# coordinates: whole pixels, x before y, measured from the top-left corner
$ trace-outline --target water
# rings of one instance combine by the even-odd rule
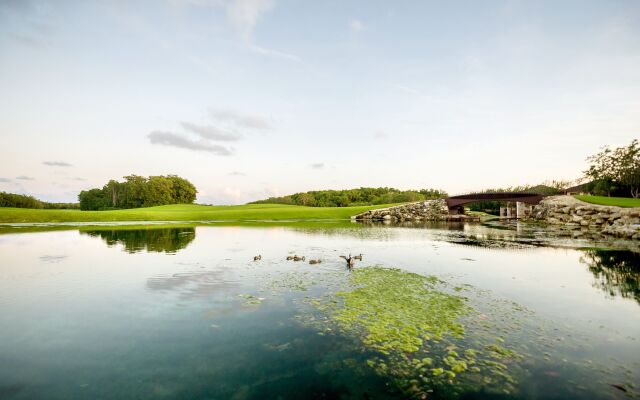
[[[340,224],[290,224],[286,226],[173,226],[84,227],[50,231],[25,227],[5,229],[0,239],[0,399],[158,399],[375,399],[420,397],[435,398],[638,398],[640,375],[640,256],[629,242],[623,250],[602,249],[603,244],[550,233],[539,227],[507,225],[455,225],[393,227]],[[339,255],[364,253],[363,262],[356,262],[355,271],[373,264],[440,278],[449,289],[457,287],[474,313],[465,318],[465,338],[450,340],[459,351],[475,342],[496,338],[522,356],[506,363],[514,388],[503,394],[499,383],[464,385],[466,371],[448,383],[419,383],[421,394],[412,393],[396,374],[379,372],[366,361],[381,355],[364,345],[359,332],[319,326],[316,322],[332,317],[312,305],[316,299],[331,299],[353,276]],[[324,261],[318,265],[284,260],[290,253]],[[434,345],[429,354],[449,351]],[[259,253],[262,261],[252,260]]]

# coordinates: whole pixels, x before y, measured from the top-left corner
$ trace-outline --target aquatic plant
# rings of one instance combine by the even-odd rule
[[[532,370],[550,376],[574,374],[574,369],[589,370],[593,380],[589,388],[570,384],[562,389],[571,394],[608,393],[612,387],[606,383],[615,374],[622,383],[619,373],[597,371],[591,362],[586,366],[567,360],[567,356],[555,345],[570,333],[556,322],[542,320],[520,304],[466,284],[450,284],[435,276],[425,276],[398,269],[373,266],[340,273],[294,272],[284,274],[270,284],[271,293],[289,296],[294,292],[304,293],[302,297],[294,295],[289,298],[300,306],[296,319],[319,335],[341,343],[352,343],[360,354],[357,358],[361,368],[369,369],[388,380],[389,384],[399,390],[408,398],[459,398],[477,393],[483,396],[518,395],[519,383],[531,379]],[[635,388],[627,381],[624,386],[630,394]],[[577,342],[571,347],[573,351],[585,344]],[[562,342],[565,349],[569,343]]]
[[[303,322],[318,329],[320,335],[341,335],[359,338],[363,352],[367,354],[366,365],[381,375],[389,377],[407,394],[419,398],[443,386],[450,394],[491,386],[497,391],[511,393],[514,389],[515,380],[508,371],[507,364],[520,358],[518,353],[502,346],[503,339],[465,340],[465,328],[463,320],[478,316],[478,312],[468,305],[467,298],[459,294],[465,288],[460,286],[448,289],[446,283],[433,276],[425,276],[397,269],[380,267],[370,267],[353,270],[343,288],[319,298],[306,297],[306,303],[322,313],[318,315],[311,314],[299,317]]]

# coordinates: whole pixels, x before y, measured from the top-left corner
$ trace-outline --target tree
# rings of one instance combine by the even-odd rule
[[[44,203],[37,199],[32,196],[16,194],[12,193],[0,192],[0,207],[32,208],[36,209],[40,209],[44,208]]]
[[[110,180],[103,188],[103,193],[105,200],[105,206],[107,207],[118,208],[118,203],[119,197],[122,190],[122,184],[114,180]]]
[[[86,191],[82,191],[79,195],[81,210],[101,210],[113,208],[133,208],[182,203],[192,203],[196,198],[197,191],[194,185],[187,180],[176,175],[143,177],[135,175],[124,176],[125,182],[111,180],[100,189],[96,188]]]
[[[134,175],[124,176],[125,181],[122,186],[123,190],[120,196],[120,201],[119,208],[138,208],[143,206],[144,200],[144,188],[147,182],[145,177]]]
[[[80,209],[83,210],[101,210],[108,206],[108,201],[105,197],[103,190],[96,188],[86,191],[81,191],[79,195]]]
[[[148,207],[167,204],[175,204],[172,181],[166,177],[162,176],[150,176],[143,187],[143,206]]]
[[[196,198],[197,192],[196,188],[192,183],[185,179],[175,175],[168,175],[166,178],[170,180],[172,184],[173,198],[174,203],[179,204],[189,204],[194,202]]]
[[[584,171],[585,177],[598,182],[597,188],[604,189],[603,185],[608,185],[608,193],[610,193],[612,188],[619,184],[627,188],[632,197],[636,198],[640,197],[640,143],[635,138],[627,147],[619,147],[613,150],[608,147],[604,147],[602,151],[586,159],[591,163],[588,170]]]

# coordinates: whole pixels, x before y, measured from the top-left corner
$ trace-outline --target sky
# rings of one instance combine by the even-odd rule
[[[128,175],[178,175],[190,180],[198,188],[198,203],[233,204],[309,190],[388,186],[403,189],[438,188],[455,195],[491,188],[580,178],[588,163],[584,160],[605,145],[620,147],[640,137],[640,2],[636,0],[496,1],[343,1],[237,0],[68,1],[0,0],[0,191],[30,194],[47,201],[77,201],[77,193]]]

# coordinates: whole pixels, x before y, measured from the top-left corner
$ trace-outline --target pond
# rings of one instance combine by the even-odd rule
[[[623,399],[640,397],[640,254],[633,243],[606,243],[554,233],[543,227],[512,223],[385,226],[338,223],[289,223],[281,225],[258,223],[240,226],[206,225],[86,226],[3,226],[0,236],[0,399],[425,399],[488,398],[539,399]],[[339,256],[362,255],[352,268]],[[292,255],[305,256],[305,261],[286,260]]]

